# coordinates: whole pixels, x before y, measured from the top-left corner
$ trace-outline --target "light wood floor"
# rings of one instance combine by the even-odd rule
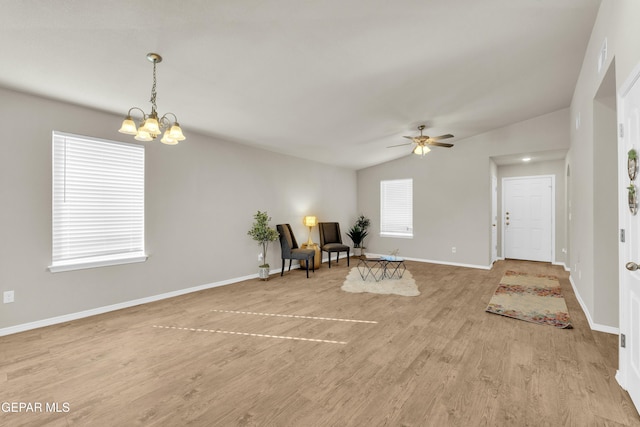
[[[570,426],[640,426],[640,419],[627,394],[616,384],[617,336],[591,331],[570,287],[566,271],[544,263],[499,261],[491,271],[407,262],[422,294],[416,297],[345,293],[339,289],[348,271],[344,260],[328,269],[325,263],[308,281],[301,269],[273,277],[267,282],[253,280],[11,336],[0,337],[0,402],[49,402],[68,403],[68,413],[0,413],[0,425],[184,426]],[[501,317],[484,311],[503,273],[508,270],[559,275],[575,329],[561,330]],[[367,323],[297,317],[278,317],[228,311],[376,321]],[[316,339],[341,343],[298,340],[226,333],[221,331]],[[164,327],[202,329],[197,331]]]

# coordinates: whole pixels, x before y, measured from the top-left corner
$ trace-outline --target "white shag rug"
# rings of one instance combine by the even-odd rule
[[[347,276],[341,288],[343,291],[355,293],[362,293],[364,292],[382,294],[393,294],[405,296],[416,296],[421,295],[414,279],[409,271],[405,271],[401,279],[390,279],[386,278],[377,282],[369,276],[365,282],[362,278],[358,270],[355,266]]]

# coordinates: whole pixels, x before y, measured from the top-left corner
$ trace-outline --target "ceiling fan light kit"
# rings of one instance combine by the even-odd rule
[[[417,155],[422,156],[426,155],[430,150],[431,152],[430,148],[424,145],[417,145],[413,151],[413,153]]]
[[[453,144],[439,142],[440,140],[455,137],[451,134],[447,134],[435,137],[431,137],[423,134],[423,130],[425,129],[426,125],[421,125],[417,128],[420,132],[420,136],[413,137],[411,136],[403,136],[413,141],[410,143],[401,144],[388,147],[387,148],[416,144],[416,146],[412,149],[412,153],[417,155],[423,157],[432,150],[428,146],[436,146],[448,148],[453,147]]]
[[[162,57],[156,53],[148,53],[147,58],[153,65],[153,82],[150,101],[152,105],[151,113],[147,115],[141,108],[135,107],[130,108],[127,115],[121,125],[119,132],[124,134],[133,135],[136,140],[145,142],[154,140],[158,136],[164,131],[161,142],[168,145],[175,145],[186,138],[183,134],[175,114],[170,112],[165,113],[162,117],[158,118],[156,102],[156,64],[162,61]],[[131,114],[134,109],[142,113],[142,117],[139,128],[136,124]]]

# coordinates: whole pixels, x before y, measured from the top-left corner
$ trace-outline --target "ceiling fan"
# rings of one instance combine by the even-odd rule
[[[447,134],[439,136],[433,137],[427,136],[422,133],[425,128],[425,125],[421,125],[417,128],[420,132],[420,136],[413,137],[411,136],[403,136],[413,141],[410,143],[400,144],[392,146],[386,147],[389,148],[410,145],[415,143],[417,145],[412,149],[412,153],[423,156],[431,150],[428,146],[435,146],[444,147],[448,148],[453,147],[453,144],[439,142],[439,140],[455,137],[451,134]]]

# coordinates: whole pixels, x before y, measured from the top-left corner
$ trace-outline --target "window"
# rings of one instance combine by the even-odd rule
[[[388,237],[396,237],[413,238],[413,203],[412,205],[413,193],[412,189],[413,179],[400,179],[394,180],[381,181],[381,191],[380,195],[381,205],[380,235]]]
[[[101,266],[144,261],[146,257],[144,250],[144,146],[127,144],[53,131],[53,180],[52,263],[48,270],[54,272]]]

